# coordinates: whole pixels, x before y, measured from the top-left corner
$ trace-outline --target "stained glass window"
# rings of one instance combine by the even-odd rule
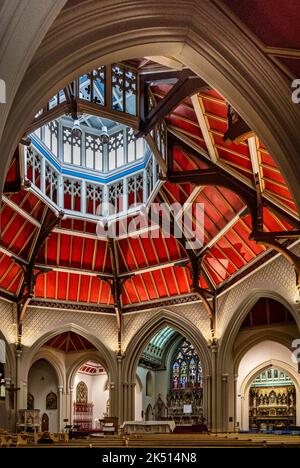
[[[199,357],[196,352],[194,348],[188,341],[184,340],[180,345],[176,351],[173,357],[172,364],[172,380],[171,384],[173,389],[182,389],[187,388],[202,387],[202,366]]]

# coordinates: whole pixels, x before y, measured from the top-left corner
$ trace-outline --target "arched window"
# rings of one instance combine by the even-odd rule
[[[82,381],[78,383],[76,389],[76,403],[82,403],[86,404],[88,401],[88,389],[86,384]]]
[[[149,370],[146,376],[146,396],[151,397],[153,393],[153,388],[152,375],[150,371]]]
[[[171,380],[172,390],[188,388],[202,387],[202,366],[198,356],[194,348],[188,341],[184,340],[181,343],[174,354],[172,362],[172,378]]]
[[[5,387],[4,370],[4,364],[0,362],[0,400],[5,400],[6,390],[5,392]]]

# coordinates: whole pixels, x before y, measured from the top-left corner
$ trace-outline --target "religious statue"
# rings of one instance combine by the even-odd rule
[[[274,391],[273,390],[270,394],[269,403],[272,405],[276,403],[276,396]]]
[[[160,395],[159,393],[158,398],[154,406],[156,420],[161,420],[165,415],[166,406],[162,399],[161,398],[161,393]]]

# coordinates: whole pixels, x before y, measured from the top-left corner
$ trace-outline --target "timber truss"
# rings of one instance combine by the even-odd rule
[[[190,184],[197,189],[203,187],[223,187],[235,193],[245,203],[234,219],[222,228],[219,233],[200,249],[193,249],[185,235],[177,240],[185,254],[182,258],[152,265],[125,272],[120,269],[120,252],[115,239],[107,237],[112,273],[104,271],[86,271],[82,268],[73,268],[69,270],[79,275],[92,275],[109,284],[113,303],[104,307],[91,306],[84,309],[102,313],[115,313],[118,337],[118,355],[122,354],[123,314],[169,304],[178,304],[201,300],[210,321],[211,335],[214,342],[215,335],[217,308],[217,296],[226,285],[222,284],[218,286],[207,269],[204,260],[214,243],[229,230],[233,223],[247,214],[251,215],[251,227],[249,238],[283,255],[295,269],[297,287],[300,293],[300,258],[288,249],[289,244],[300,237],[300,222],[298,217],[275,201],[262,190],[262,183],[255,158],[255,144],[252,131],[231,107],[227,106],[227,131],[222,135],[223,141],[249,141],[253,159],[254,184],[241,177],[220,162],[207,125],[208,113],[203,112],[202,92],[211,88],[190,70],[163,70],[146,73],[123,64],[98,68],[85,75],[85,85],[79,77],[68,85],[44,106],[27,129],[27,134],[67,113],[75,119],[82,113],[111,119],[134,128],[136,137],[145,137],[157,160],[163,181],[180,186]],[[50,266],[36,262],[39,254],[52,232],[67,234],[59,225],[64,213],[55,214],[46,206],[41,223],[37,223],[20,207],[19,213],[38,227],[29,258],[27,261],[2,248],[22,269],[22,283],[16,296],[0,289],[0,296],[17,304],[18,322],[17,346],[21,347],[23,321],[29,304],[35,306],[43,305],[55,306],[55,301],[40,301],[34,297],[37,279],[40,274],[46,274],[51,271],[68,272],[69,267]],[[125,282],[137,275],[151,273],[158,268],[162,269],[176,266],[189,272],[190,293],[146,303],[124,305],[122,299]],[[181,131],[167,122],[167,118],[187,97],[191,98],[207,150],[199,146],[187,131]],[[289,224],[292,229],[273,232],[264,230],[264,207]],[[174,153],[178,149],[197,165],[201,161],[206,168],[176,170],[174,163]],[[15,203],[8,197],[21,189],[20,171],[17,163],[15,178],[6,182],[4,188],[5,199],[11,208]],[[151,139],[150,134],[162,124],[167,128],[167,157],[163,156],[155,138]],[[155,199],[170,206],[166,185],[162,185]],[[132,114],[126,110],[126,100],[129,96],[136,96],[136,111]],[[152,93],[151,86],[173,85],[164,96],[158,96],[158,92]],[[179,230],[178,221],[171,209],[169,213],[173,231]],[[61,308],[81,310],[81,306],[64,303]],[[188,119],[177,114],[177,118],[188,124]],[[204,278],[207,287],[201,287],[200,277]],[[219,105],[218,98],[210,97],[211,102]],[[85,237],[85,233],[76,232],[76,236]],[[232,276],[230,285],[236,279]],[[224,118],[218,117],[223,124]],[[163,222],[159,226],[163,231]],[[247,273],[246,267],[243,274]]]

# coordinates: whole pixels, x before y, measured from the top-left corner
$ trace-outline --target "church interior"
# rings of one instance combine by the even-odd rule
[[[3,48],[0,44],[0,154],[1,228],[0,251],[0,447],[53,446],[84,447],[255,447],[300,446],[300,193],[299,188],[300,56],[299,13],[294,0],[253,0],[250,12],[248,0],[147,1],[143,0],[56,0],[52,2],[5,0],[0,8],[3,25]]]

